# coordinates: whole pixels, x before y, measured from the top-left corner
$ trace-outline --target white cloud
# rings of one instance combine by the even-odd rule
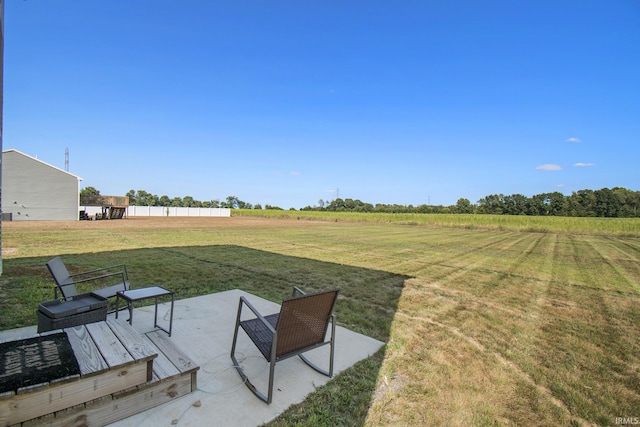
[[[572,166],[577,167],[592,167],[596,165],[593,163],[588,163],[578,162],[580,163],[576,163]]]
[[[574,143],[578,143],[582,142],[581,139],[580,139],[576,137],[571,137],[566,140],[568,142]]]
[[[562,167],[560,165],[554,164],[544,164],[536,167],[536,170],[553,171],[557,171],[562,170]]]
[[[297,171],[294,171],[290,172],[290,175],[293,176],[298,176],[302,174],[302,173]]]

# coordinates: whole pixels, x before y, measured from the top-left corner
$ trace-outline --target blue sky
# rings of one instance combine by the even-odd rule
[[[493,1],[451,0],[398,1],[86,0],[7,0],[5,6],[4,149],[13,148],[64,169],[66,148],[69,152],[69,171],[83,178],[81,186],[93,186],[105,195],[123,195],[131,189],[172,197],[191,196],[199,200],[223,200],[231,194],[246,202],[298,208],[341,197],[376,203],[449,205],[464,197],[474,203],[488,194],[536,194],[620,186],[639,191],[640,113],[640,0]]]

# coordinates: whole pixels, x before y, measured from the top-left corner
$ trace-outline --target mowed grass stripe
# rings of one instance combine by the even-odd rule
[[[616,241],[607,239],[607,244],[593,245],[594,249],[602,258],[604,262],[611,265],[613,271],[617,274],[609,280],[623,291],[627,291],[630,288],[636,291],[640,291],[640,264],[633,261],[628,252],[629,246],[620,240]],[[636,255],[639,249],[636,248]]]
[[[394,323],[404,325],[396,329],[399,335],[407,333],[416,334],[412,339],[425,343],[425,349],[413,348],[403,354],[408,371],[404,373],[404,367],[399,365],[395,368],[402,373],[399,377],[403,383],[422,382],[439,384],[445,389],[455,383],[467,380],[468,384],[456,389],[456,399],[448,393],[435,393],[430,404],[415,414],[422,414],[422,418],[415,418],[410,421],[430,424],[464,424],[463,420],[481,423],[501,418],[498,414],[510,407],[521,407],[520,413],[524,414],[529,401],[521,402],[519,396],[537,395],[536,399],[550,402],[554,400],[550,392],[536,386],[532,380],[517,367],[510,373],[505,373],[506,358],[511,356],[506,351],[519,341],[518,334],[526,336],[537,329],[531,320],[531,310],[521,310],[514,316],[513,310],[503,310],[493,297],[508,287],[521,287],[524,280],[520,273],[516,282],[508,285],[499,282],[526,262],[527,252],[513,249],[520,244],[530,255],[543,239],[540,235],[525,239],[517,238],[509,242],[503,241],[501,249],[513,254],[524,253],[508,261],[509,265],[495,284],[478,282],[487,269],[485,264],[478,263],[459,270],[431,289],[429,284],[414,280],[408,282]],[[430,325],[444,328],[467,343],[461,343],[458,338],[445,340],[456,347],[449,359],[439,354],[430,358],[428,342],[432,341],[430,334],[440,331],[430,331]],[[486,391],[493,390],[503,398],[489,401],[480,399],[479,389]],[[426,373],[413,371],[411,367],[420,365],[423,360],[429,360],[435,367]],[[495,376],[502,379],[498,382],[492,381],[481,372],[474,372],[478,367],[477,360],[481,360],[485,375],[488,369]],[[384,416],[376,413],[379,422],[395,424],[397,420],[387,411]],[[474,288],[474,293],[457,293],[451,298],[450,289],[459,287]],[[429,324],[416,329],[405,324],[421,320]],[[540,297],[534,295],[536,315],[541,309]],[[514,389],[527,389],[526,393],[513,394]],[[491,300],[493,304],[484,304],[484,299]],[[505,257],[497,257],[485,261],[489,262]],[[559,422],[558,418],[551,418],[549,422]],[[509,300],[505,305],[513,305],[515,301]],[[451,414],[462,417],[451,419]],[[497,253],[495,245],[490,246]],[[514,318],[521,319],[516,324]]]

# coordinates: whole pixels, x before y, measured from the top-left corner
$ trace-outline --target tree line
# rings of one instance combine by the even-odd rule
[[[142,190],[131,190],[125,194],[129,199],[129,204],[135,206],[151,206],[174,207],[193,207],[216,208],[249,209],[261,209],[261,206],[256,207],[250,203],[240,200],[237,196],[229,196],[224,200],[214,199],[202,201],[194,199],[192,196],[176,197],[170,198],[166,195],[158,196]]]
[[[626,218],[640,217],[640,191],[634,191],[624,188],[616,187],[611,189],[605,188],[598,190],[587,189],[578,191],[566,196],[559,192],[555,192],[539,194],[530,197],[520,194],[507,195],[501,194],[494,194],[481,198],[475,205],[465,198],[460,198],[455,205],[447,206],[422,205],[414,206],[364,203],[359,200],[345,199],[336,199],[328,203],[320,200],[317,207],[306,206],[303,210],[404,213],[445,213],[550,216]]]
[[[568,197],[558,192],[539,194],[529,198],[519,194],[505,196],[501,194],[488,196],[478,201],[477,212],[481,213],[519,215],[589,217],[622,218],[640,217],[640,191],[634,191],[624,188],[616,187],[611,189],[605,188],[596,191],[587,189],[574,192]]]
[[[215,199],[203,201],[196,200],[192,196],[176,197],[171,198],[165,195],[159,196],[148,192],[144,190],[131,190],[124,195],[129,198],[129,205],[136,206],[186,207],[220,208],[243,209],[263,209],[259,203],[255,205],[241,200],[235,196],[229,196],[224,200]],[[89,186],[84,188],[80,192],[80,205],[85,206],[100,206],[105,204],[105,196],[101,195],[99,190]],[[265,205],[264,209],[276,209],[282,210],[281,208],[269,205]]]
[[[460,198],[455,205],[446,206],[440,205],[426,205],[372,204],[349,198],[339,198],[329,201],[319,200],[317,206],[305,206],[301,211],[358,212],[399,213],[439,213],[556,216],[623,218],[640,217],[640,192],[618,187],[596,190],[580,190],[566,196],[559,192],[543,193],[530,197],[520,194],[505,195],[501,194],[489,195],[480,199],[475,204],[465,198]],[[201,207],[243,209],[269,209],[282,210],[279,206],[252,204],[241,200],[235,196],[229,196],[224,200],[215,199],[204,201],[197,200],[190,196],[178,197],[158,196],[142,190],[131,190],[125,195],[129,197],[129,205],[138,206],[187,207]],[[80,192],[81,205],[103,205],[101,193],[92,187],[86,187]]]

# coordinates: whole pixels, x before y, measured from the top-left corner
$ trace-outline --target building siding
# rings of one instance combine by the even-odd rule
[[[79,177],[15,150],[7,150],[3,152],[2,165],[2,214],[10,213],[12,221],[35,220],[78,220],[79,192]]]

